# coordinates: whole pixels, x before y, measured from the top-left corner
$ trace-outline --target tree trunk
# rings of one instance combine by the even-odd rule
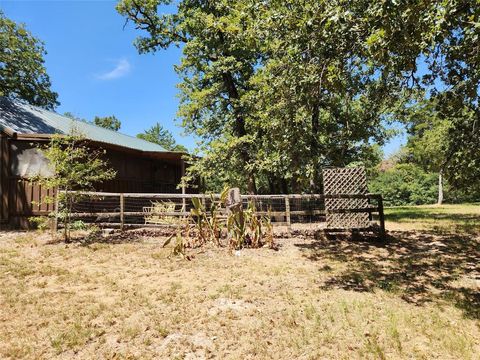
[[[273,175],[269,174],[267,177],[269,189],[269,193],[272,194],[276,193],[275,192],[275,188],[274,179]]]
[[[311,159],[314,164],[313,174],[310,180],[310,185],[312,193],[314,193],[318,184],[317,185],[318,175],[318,170],[316,164],[317,164],[318,150],[318,143],[319,121],[320,111],[318,102],[313,107],[312,111],[311,124],[312,128],[311,141]]]
[[[440,170],[439,174],[438,175],[438,198],[437,205],[442,205],[443,201],[444,194],[443,193],[443,170]]]
[[[234,102],[239,100],[239,96],[237,88],[233,77],[230,72],[226,72],[222,74],[224,84],[227,90],[233,110],[235,118],[235,124],[234,131],[236,136],[240,138],[246,135],[245,120],[242,113],[238,108],[238,105]],[[255,177],[253,171],[249,171],[247,175],[247,188],[249,194],[254,194],[257,192],[256,189]],[[246,144],[241,144],[240,155],[245,166],[250,162],[250,158]]]
[[[282,178],[281,181],[281,189],[283,194],[289,194],[289,191],[288,184],[285,178]]]

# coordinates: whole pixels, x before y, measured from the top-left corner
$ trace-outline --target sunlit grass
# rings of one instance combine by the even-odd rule
[[[439,206],[435,205],[412,206],[392,207],[385,209],[387,227],[391,229],[406,230],[433,230],[441,232],[464,232],[474,234],[480,234],[480,203],[475,203],[471,204],[448,204]]]

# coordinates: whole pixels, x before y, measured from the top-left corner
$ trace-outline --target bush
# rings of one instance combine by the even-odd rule
[[[35,217],[30,217],[29,219],[30,225],[34,228],[39,230],[42,231],[48,230],[51,226],[51,220],[49,217],[45,216],[39,216]]]
[[[398,164],[391,168],[378,174],[369,185],[369,190],[374,193],[382,193],[386,206],[416,205],[427,204],[432,204],[436,203],[438,192],[438,175],[433,173],[427,173],[417,166],[413,164],[404,163],[406,164]]]

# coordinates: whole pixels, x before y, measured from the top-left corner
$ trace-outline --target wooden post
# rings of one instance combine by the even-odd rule
[[[386,240],[385,220],[384,213],[384,209],[382,196],[380,195],[378,198],[378,209],[379,213],[380,231],[380,236],[382,240]]]
[[[286,195],[285,198],[285,211],[286,215],[287,229],[289,235],[291,232],[291,223],[290,204],[288,195]]]
[[[181,163],[181,179],[182,185],[181,187],[182,195],[184,195],[186,194],[186,190],[184,181],[183,179],[185,175],[185,162],[182,158]],[[186,210],[186,201],[185,197],[182,197],[182,212],[185,212]]]
[[[121,192],[119,197],[120,199],[120,228],[122,232],[124,229],[124,194],[122,193]]]
[[[10,172],[11,167],[10,158],[11,160],[10,151],[10,143],[8,138],[4,135],[0,135],[1,140],[0,143],[0,208],[0,219],[5,221],[8,225],[10,216],[10,210],[9,206],[10,202],[10,194],[13,193],[14,189],[10,189]]]
[[[53,225],[52,230],[54,235],[56,235],[58,230],[58,220],[59,202],[59,190],[58,188],[53,191],[55,191],[54,200],[54,214]]]

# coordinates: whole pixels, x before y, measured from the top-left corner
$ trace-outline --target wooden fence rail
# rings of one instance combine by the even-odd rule
[[[324,216],[328,213],[355,213],[368,212],[370,215],[377,212],[381,234],[385,234],[385,225],[382,196],[378,194],[345,194],[335,195],[313,194],[274,194],[272,195],[241,195],[242,202],[247,203],[251,201],[276,201],[276,205],[281,205],[283,210],[274,209],[270,211],[259,210],[255,213],[260,216],[267,216],[284,219],[284,221],[275,221],[271,224],[287,226],[290,232],[294,217],[309,216]],[[201,199],[203,205],[208,200],[219,201],[220,194],[176,194],[128,193],[86,192],[78,192],[92,204],[106,198],[115,198],[109,202],[110,207],[115,206],[115,211],[74,211],[71,215],[72,219],[93,218],[103,219],[110,218],[115,219],[119,222],[95,222],[99,224],[118,227],[122,229],[126,227],[161,226],[163,224],[153,224],[127,223],[126,220],[133,217],[141,218],[147,215],[146,211],[129,211],[126,206],[126,202],[130,199],[137,200],[141,199],[145,201],[160,200],[176,201],[181,200],[181,211],[149,211],[148,216],[174,217],[185,218],[191,214],[187,209],[187,199],[191,205],[191,200],[195,198]],[[356,209],[342,208],[328,211],[324,210],[324,199],[363,199],[374,200],[377,204]],[[311,209],[292,210],[292,204],[295,200],[300,201],[304,200],[317,202],[319,208]],[[56,230],[58,226],[59,205],[56,200],[54,213],[55,215],[54,224]],[[223,207],[219,212],[221,217],[226,217],[227,210]]]

